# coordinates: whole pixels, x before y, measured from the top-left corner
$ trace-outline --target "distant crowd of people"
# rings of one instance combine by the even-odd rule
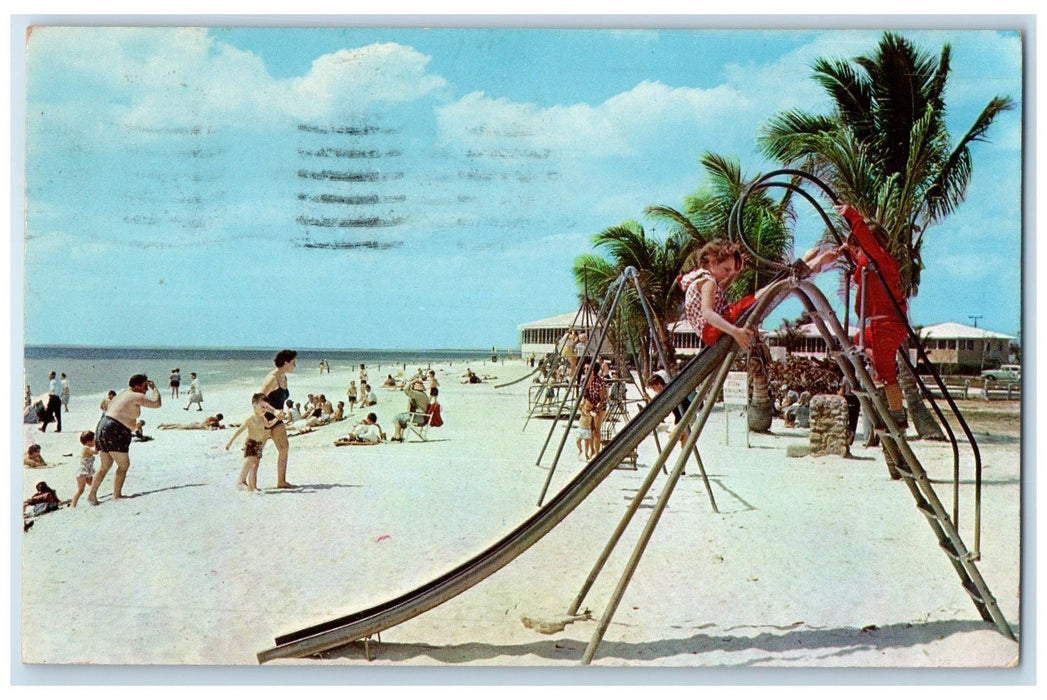
[[[251,491],[258,491],[258,471],[264,449],[271,440],[276,450],[276,489],[298,488],[287,479],[290,446],[288,437],[345,421],[356,407],[375,408],[379,399],[370,385],[366,365],[360,364],[358,378],[349,382],[345,401],[332,402],[325,394],[309,394],[303,403],[292,400],[287,376],[297,367],[297,351],[283,349],[274,356],[273,367],[250,398],[251,412],[237,425],[226,443],[227,451],[243,435],[243,462],[236,486]],[[143,408],[162,408],[161,392],[144,373],[130,376],[127,388],[120,392],[111,389],[99,405],[102,413],[94,430],[83,431],[79,436],[81,450],[74,496],[67,502],[49,498],[50,487],[26,504],[27,522],[51,507],[29,508],[44,503],[77,506],[84,493],[89,504],[99,504],[99,491],[110,471],[114,471],[112,500],[126,499],[125,486],[131,463],[130,444],[154,439],[144,434]],[[384,386],[406,393],[407,409],[392,417],[392,436],[384,434],[375,411],[369,411],[343,436],[333,442],[337,445],[357,443],[403,442],[407,427],[438,427],[442,424],[436,371],[419,369],[410,379],[401,382],[388,373]],[[26,422],[40,422],[42,431],[51,421],[61,430],[61,407],[68,404],[68,380],[51,371],[49,393],[33,401],[28,385],[26,389]],[[196,372],[189,372],[190,388],[182,392],[182,369],[173,368],[168,381],[172,399],[187,398],[186,411],[194,404],[202,411],[203,396]],[[156,427],[160,430],[226,430],[225,414],[217,413],[202,420],[184,423],[162,422]],[[39,444],[28,445],[22,459],[26,468],[48,467]],[[321,362],[322,374],[331,370],[326,360]]]

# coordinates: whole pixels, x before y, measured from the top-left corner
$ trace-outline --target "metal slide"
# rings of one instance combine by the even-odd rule
[[[545,505],[515,529],[478,555],[430,582],[386,602],[365,610],[276,637],[275,647],[257,653],[259,664],[278,658],[305,657],[363,639],[404,622],[462,593],[496,572],[522,554],[548,533],[578,506],[678,405],[724,362],[736,341],[725,335],[690,361],[664,390],[655,396],[646,408],[623,428],[588,465]],[[761,305],[763,316],[777,303]]]

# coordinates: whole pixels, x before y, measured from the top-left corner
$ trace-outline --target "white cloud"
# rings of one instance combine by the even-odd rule
[[[205,28],[43,28],[32,32],[27,62],[31,86],[40,85],[40,92],[55,102],[63,101],[68,93],[57,97],[45,88],[75,78],[75,90],[106,96],[106,100],[85,100],[94,114],[111,120],[114,109],[123,112],[119,123],[146,131],[151,128],[176,129],[203,126],[217,128],[272,124],[301,119],[338,119],[367,107],[411,102],[444,88],[445,79],[425,72],[430,58],[407,46],[389,43],[346,49],[318,57],[304,76],[279,80],[272,77],[259,56],[214,39]]]
[[[979,252],[971,252],[952,255],[945,255],[933,258],[934,268],[934,277],[943,278],[951,277],[959,280],[961,284],[968,284],[989,279],[994,279],[999,276],[1001,271],[990,266],[986,266],[984,262],[984,254]]]
[[[583,103],[547,107],[490,97],[481,92],[472,92],[454,103],[436,108],[442,144],[486,148],[509,141],[522,147],[551,149],[562,155],[597,157],[635,155],[641,143],[653,140],[684,125],[711,127],[727,118],[734,110],[746,107],[748,103],[734,89],[722,86],[707,90],[686,87],[674,88],[658,82],[644,81],[628,91],[614,96],[596,106]]]
[[[313,61],[311,69],[303,78],[291,80],[286,93],[291,102],[288,110],[307,118],[315,118],[334,115],[340,112],[363,109],[371,104],[395,104],[415,101],[445,87],[448,83],[442,77],[425,73],[430,58],[408,47],[393,43],[371,45],[356,49],[344,49],[332,54],[326,54]]]
[[[813,73],[811,66],[818,58],[849,59],[866,51],[875,44],[878,33],[854,31],[813,34],[811,41],[769,63],[759,64],[754,62],[725,64],[724,69],[727,84],[758,106],[761,120],[780,111],[792,109],[818,110],[829,105],[823,89],[812,78]]]

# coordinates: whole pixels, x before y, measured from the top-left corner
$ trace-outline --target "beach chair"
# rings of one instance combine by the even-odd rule
[[[408,425],[408,429],[420,438],[423,442],[428,440],[428,434],[430,427],[439,427],[443,425],[442,417],[440,417],[440,408],[439,404],[434,403],[429,405],[425,412],[411,412],[411,420]]]
[[[428,434],[430,427],[432,415],[427,412],[411,412],[411,419],[407,426],[409,432],[413,433],[423,442],[428,441]]]

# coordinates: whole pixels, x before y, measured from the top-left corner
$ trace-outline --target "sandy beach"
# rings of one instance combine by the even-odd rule
[[[250,394],[265,376],[265,367],[245,367],[242,379],[205,388],[204,412],[186,411],[164,391],[163,408],[142,411],[152,442],[133,444],[125,500],[113,503],[111,473],[97,508],[85,503],[40,517],[22,540],[22,659],[30,664],[176,664],[251,665],[276,636],[376,605],[436,577],[477,553],[533,513],[551,458],[535,464],[551,422],[537,419],[526,424],[528,381],[496,388],[531,371],[521,360],[481,368],[498,378],[476,386],[459,383],[465,365],[437,365],[445,425],[431,430],[430,441],[340,448],[331,443],[365,414],[360,408],[345,422],[292,438],[288,477],[299,489],[274,490],[276,450],[267,444],[259,475],[260,495],[234,488],[242,461],[239,442],[226,452],[230,431],[160,431],[160,422],[190,422],[219,411],[235,423],[248,415]],[[981,619],[904,484],[889,480],[880,450],[854,445],[854,457],[786,458],[787,445],[807,443],[806,431],[774,424],[772,435],[751,435],[747,448],[742,416],[716,409],[699,443],[719,511],[714,513],[702,481],[691,465],[681,479],[592,663],[612,667],[706,667],[1009,668],[1019,661],[1019,646]],[[639,448],[638,469],[618,469],[572,514],[528,552],[461,596],[384,633],[365,659],[362,642],[328,652],[321,658],[272,662],[306,666],[577,666],[665,478],[661,476],[583,606],[592,614],[548,635],[529,628],[522,620],[560,620],[658,453],[650,438]],[[1019,639],[1020,509],[1020,440],[1013,425],[979,436],[984,467],[979,568]],[[23,470],[23,499],[44,479],[66,500],[74,494],[80,431],[95,427],[101,395],[78,397],[59,434],[23,425],[24,441],[40,443],[49,467]],[[288,377],[293,399],[303,401],[309,392],[343,400],[350,373],[319,374],[304,367]],[[951,502],[952,451],[947,443],[911,442],[946,504]],[[971,460],[964,453],[960,531],[968,548],[974,549]],[[377,388],[379,423],[392,435],[392,417],[408,403],[400,391]],[[582,468],[571,438],[551,481],[553,494]]]

